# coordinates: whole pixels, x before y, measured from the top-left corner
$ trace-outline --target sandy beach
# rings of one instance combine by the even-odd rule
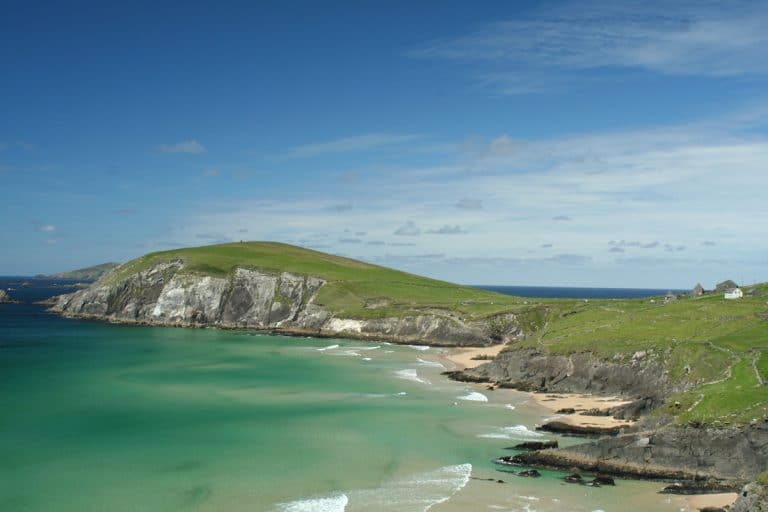
[[[684,500],[690,510],[694,511],[709,507],[716,507],[723,508],[732,505],[738,497],[738,493],[719,493],[717,494],[711,494],[693,495],[684,497]]]
[[[494,357],[500,353],[506,346],[505,344],[500,344],[487,347],[471,347],[453,348],[448,350],[444,357],[456,366],[456,369],[461,370],[469,368],[474,368],[484,363],[488,362],[489,359],[474,359],[472,358],[485,356]]]
[[[619,420],[609,416],[596,416],[580,414],[586,411],[597,409],[604,410],[630,403],[631,402],[620,397],[610,396],[602,396],[574,393],[528,393],[531,400],[554,415],[545,418],[545,421],[560,421],[572,425],[598,427],[630,426],[633,422],[628,420]],[[574,414],[558,414],[556,412],[564,409],[574,409]]]

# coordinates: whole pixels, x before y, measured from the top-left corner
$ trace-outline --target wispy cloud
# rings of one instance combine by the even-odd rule
[[[345,137],[323,142],[307,144],[294,147],[288,150],[287,156],[293,158],[305,158],[332,153],[343,153],[356,152],[370,150],[386,146],[397,145],[413,141],[421,137],[415,134],[397,134],[374,133]]]
[[[184,141],[173,144],[165,144],[158,146],[159,151],[166,153],[179,153],[196,154],[205,152],[206,148],[196,140],[192,139]]]
[[[395,230],[393,234],[399,236],[417,236],[421,234],[421,229],[415,225],[414,221],[407,221],[405,224],[399,227]]]
[[[412,51],[410,55],[419,58],[459,60],[481,64],[478,80],[510,94],[525,93],[560,87],[575,80],[575,71],[615,69],[638,69],[670,75],[731,76],[764,74],[768,72],[768,61],[764,58],[768,37],[768,5],[763,2],[721,2],[705,1],[679,1],[674,4],[624,1],[610,2],[569,2],[554,8],[533,10],[515,19],[491,23],[475,31],[449,39],[435,40]]]
[[[44,224],[39,227],[39,231],[47,233],[50,233],[56,231],[56,226],[49,224]]]
[[[482,200],[474,198],[462,198],[454,205],[456,208],[464,210],[482,210],[483,206]]]
[[[427,233],[432,234],[446,235],[461,234],[467,233],[467,231],[462,228],[458,225],[444,225],[439,228],[427,230]]]
[[[342,203],[338,204],[335,204],[325,207],[326,211],[338,213],[345,212],[349,211],[353,209],[353,205],[350,203]]]

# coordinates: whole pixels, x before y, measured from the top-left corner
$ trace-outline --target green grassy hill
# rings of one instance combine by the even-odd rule
[[[256,268],[269,272],[287,272],[324,278],[328,284],[321,289],[317,302],[340,316],[351,318],[368,318],[394,316],[422,312],[436,308],[449,310],[470,319],[485,317],[501,311],[520,310],[527,307],[522,299],[423,277],[355,260],[285,244],[268,242],[241,242],[189,248],[151,253],[128,262],[101,279],[108,285],[161,262],[181,259],[186,263],[183,272],[221,277],[229,275],[235,267]]]

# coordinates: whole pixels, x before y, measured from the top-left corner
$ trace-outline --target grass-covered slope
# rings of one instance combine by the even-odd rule
[[[452,311],[468,318],[479,318],[501,311],[518,309],[524,306],[525,300],[418,276],[387,268],[329,254],[285,244],[268,242],[240,242],[235,243],[188,248],[151,253],[126,263],[102,278],[102,283],[108,284],[117,282],[132,274],[149,268],[158,263],[180,259],[186,263],[183,272],[221,277],[229,275],[235,267],[254,268],[269,272],[284,272],[319,277],[327,281],[316,302],[340,316],[350,318],[365,318],[393,316],[423,312],[436,308]]]
[[[119,265],[118,263],[112,263],[110,262],[79,269],[47,275],[39,275],[42,277],[56,279],[69,279],[89,281],[93,281],[97,280]]]
[[[696,387],[670,399],[664,411],[674,414],[681,422],[724,422],[741,423],[768,415],[768,366],[768,284],[744,288],[747,293],[742,300],[725,300],[722,293],[713,293],[698,297],[688,297],[668,303],[658,299],[618,300],[596,300],[570,304],[553,302],[549,304],[547,316],[533,336],[521,342],[518,346],[533,346],[557,353],[591,351],[609,359],[619,354],[627,361],[637,352],[647,352],[652,348],[654,356],[664,363],[672,380],[695,383]]]

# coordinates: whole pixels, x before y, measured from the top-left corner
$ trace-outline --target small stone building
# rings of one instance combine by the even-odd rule
[[[693,296],[696,297],[704,295],[704,289],[700,283],[697,283],[690,293],[692,297]]]

